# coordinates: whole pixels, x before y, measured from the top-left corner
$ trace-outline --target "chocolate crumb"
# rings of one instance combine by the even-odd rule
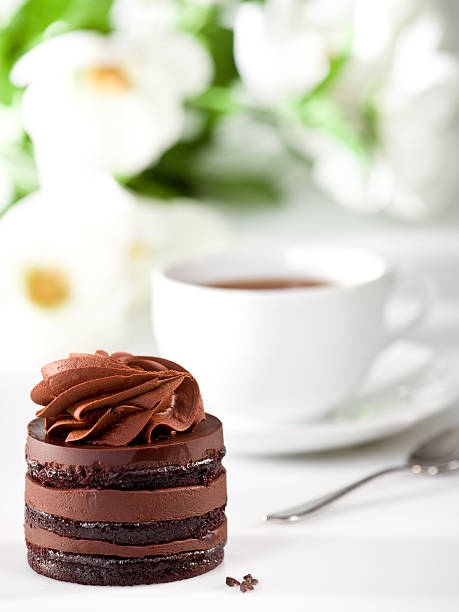
[[[243,577],[242,582],[240,582],[236,579],[232,577],[226,577],[226,584],[231,587],[236,586],[240,587],[241,592],[245,593],[245,592],[254,590],[254,586],[258,584],[259,581],[250,574],[248,574]]]
[[[240,589],[243,593],[248,591],[250,590],[254,590],[254,587],[249,583],[245,581],[243,581],[240,585]]]
[[[244,581],[252,585],[257,585],[259,581],[250,574],[248,574],[243,577],[243,581]]]

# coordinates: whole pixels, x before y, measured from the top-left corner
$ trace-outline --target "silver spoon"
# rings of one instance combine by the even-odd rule
[[[337,500],[358,487],[380,476],[396,471],[409,470],[416,475],[422,473],[434,476],[440,473],[449,472],[459,469],[459,428],[451,429],[433,437],[423,443],[409,456],[408,461],[404,464],[383,469],[369,475],[344,487],[300,505],[263,516],[263,520],[294,521],[299,520]]]

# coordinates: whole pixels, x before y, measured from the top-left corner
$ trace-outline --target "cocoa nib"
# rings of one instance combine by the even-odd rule
[[[255,586],[256,585],[258,584],[258,580],[251,575],[252,574],[248,574],[243,577],[243,581],[250,584]]]
[[[248,574],[243,577],[242,582],[240,582],[236,579],[232,577],[226,577],[226,584],[231,587],[236,586],[240,587],[241,592],[245,593],[245,592],[254,590],[254,586],[258,584],[258,580],[251,575],[252,574]]]

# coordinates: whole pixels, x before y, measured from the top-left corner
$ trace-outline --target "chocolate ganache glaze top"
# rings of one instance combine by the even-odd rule
[[[42,368],[43,380],[31,391],[31,397],[34,402],[45,407],[36,412],[37,417],[45,417],[47,435],[64,438],[68,443],[100,444],[112,446],[124,446],[135,443],[143,443],[179,432],[193,431],[205,417],[203,405],[198,385],[191,374],[175,363],[158,357],[135,356],[122,352],[110,354],[97,350],[95,354],[73,353],[67,358],[50,363]]]

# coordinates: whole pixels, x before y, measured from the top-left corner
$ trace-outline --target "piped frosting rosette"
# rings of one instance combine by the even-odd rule
[[[37,417],[45,417],[47,435],[64,438],[67,443],[86,443],[123,446],[133,443],[147,443],[159,437],[173,435],[177,432],[193,431],[205,417],[202,400],[197,382],[190,373],[177,364],[158,357],[135,356],[120,351],[109,356],[105,351],[98,351],[94,354],[73,353],[66,359],[55,361],[41,368],[43,379],[31,392],[31,397],[34,402],[45,407],[37,412]]]

